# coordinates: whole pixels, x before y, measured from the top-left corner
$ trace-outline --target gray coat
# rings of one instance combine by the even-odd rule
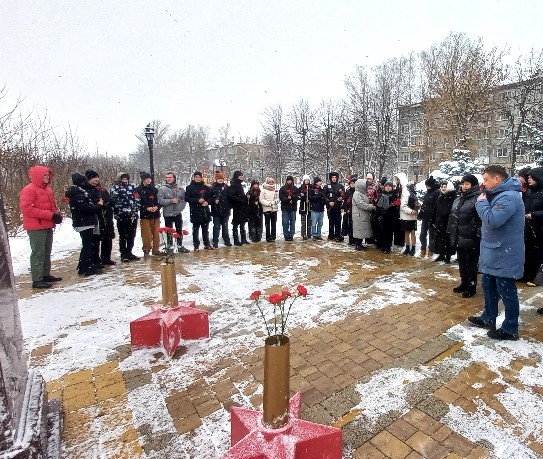
[[[173,217],[182,213],[186,205],[185,196],[185,189],[181,186],[175,183],[171,185],[165,184],[160,187],[158,191],[158,202],[162,207],[163,217]],[[176,203],[172,203],[172,199],[176,197],[180,200]]]
[[[359,239],[370,238],[373,236],[371,224],[371,215],[374,208],[366,194],[367,186],[365,179],[358,179],[355,184],[355,191],[352,200],[352,216],[353,238]]]

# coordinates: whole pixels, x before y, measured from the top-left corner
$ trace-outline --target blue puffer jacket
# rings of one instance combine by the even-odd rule
[[[509,177],[493,189],[486,191],[487,200],[481,200],[476,202],[476,210],[482,221],[480,250],[479,269],[482,273],[498,277],[513,278],[517,279],[523,276],[524,262],[524,205],[520,194],[521,184],[517,178]]]

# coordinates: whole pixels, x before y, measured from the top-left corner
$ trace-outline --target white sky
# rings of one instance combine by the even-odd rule
[[[466,33],[473,38],[481,36],[487,45],[510,46],[513,56],[543,47],[540,21],[543,16],[543,2],[539,0],[381,0],[377,1],[347,0],[240,0],[156,1],[128,0],[0,0],[0,87],[5,84],[10,96],[0,102],[0,112],[6,111],[9,101],[21,95],[27,107],[41,114],[47,112],[55,125],[75,129],[89,149],[123,156],[133,151],[139,142],[135,137],[150,120],[159,119],[176,131],[190,123],[209,126],[211,137],[218,136],[218,128],[229,122],[234,138],[260,135],[262,112],[272,104],[281,103],[287,112],[299,98],[307,98],[314,107],[323,99],[344,97],[344,79],[359,64],[375,65],[390,58],[421,50],[442,39],[452,30]]]

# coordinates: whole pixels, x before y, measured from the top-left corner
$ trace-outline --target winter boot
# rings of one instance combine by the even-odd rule
[[[445,256],[444,254],[440,254],[434,261],[437,262],[445,261]]]
[[[444,260],[446,264],[450,264],[451,260],[451,255],[449,254],[447,255],[445,255],[445,260]]]
[[[434,254],[433,253],[431,250],[428,250],[427,254],[429,258],[432,258]]]
[[[462,283],[460,285],[452,289],[454,293],[462,293],[466,290],[466,286]]]
[[[410,250],[409,255],[413,257],[415,254],[416,247],[414,246],[412,246]]]
[[[410,247],[411,246],[407,245],[406,244],[405,249],[403,252],[403,255],[409,255],[410,253]]]
[[[239,235],[238,229],[239,228],[235,227],[233,229],[233,235],[234,245],[237,246],[241,246],[243,245],[240,240]]]
[[[469,298],[475,296],[476,292],[476,286],[468,286],[464,292],[463,290],[462,297],[465,298]]]
[[[240,227],[241,243],[249,245],[250,243],[247,239],[247,233],[244,227]]]
[[[419,256],[421,258],[425,258],[427,253],[427,252],[425,248],[421,248]]]

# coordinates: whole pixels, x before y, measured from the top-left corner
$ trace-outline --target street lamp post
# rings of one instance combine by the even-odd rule
[[[154,182],[154,162],[153,157],[154,137],[155,133],[154,129],[151,125],[150,122],[145,128],[144,130],[145,136],[147,139],[149,151],[150,173],[152,181],[153,184]]]
[[[264,167],[261,167],[261,180],[263,184],[264,178]]]

